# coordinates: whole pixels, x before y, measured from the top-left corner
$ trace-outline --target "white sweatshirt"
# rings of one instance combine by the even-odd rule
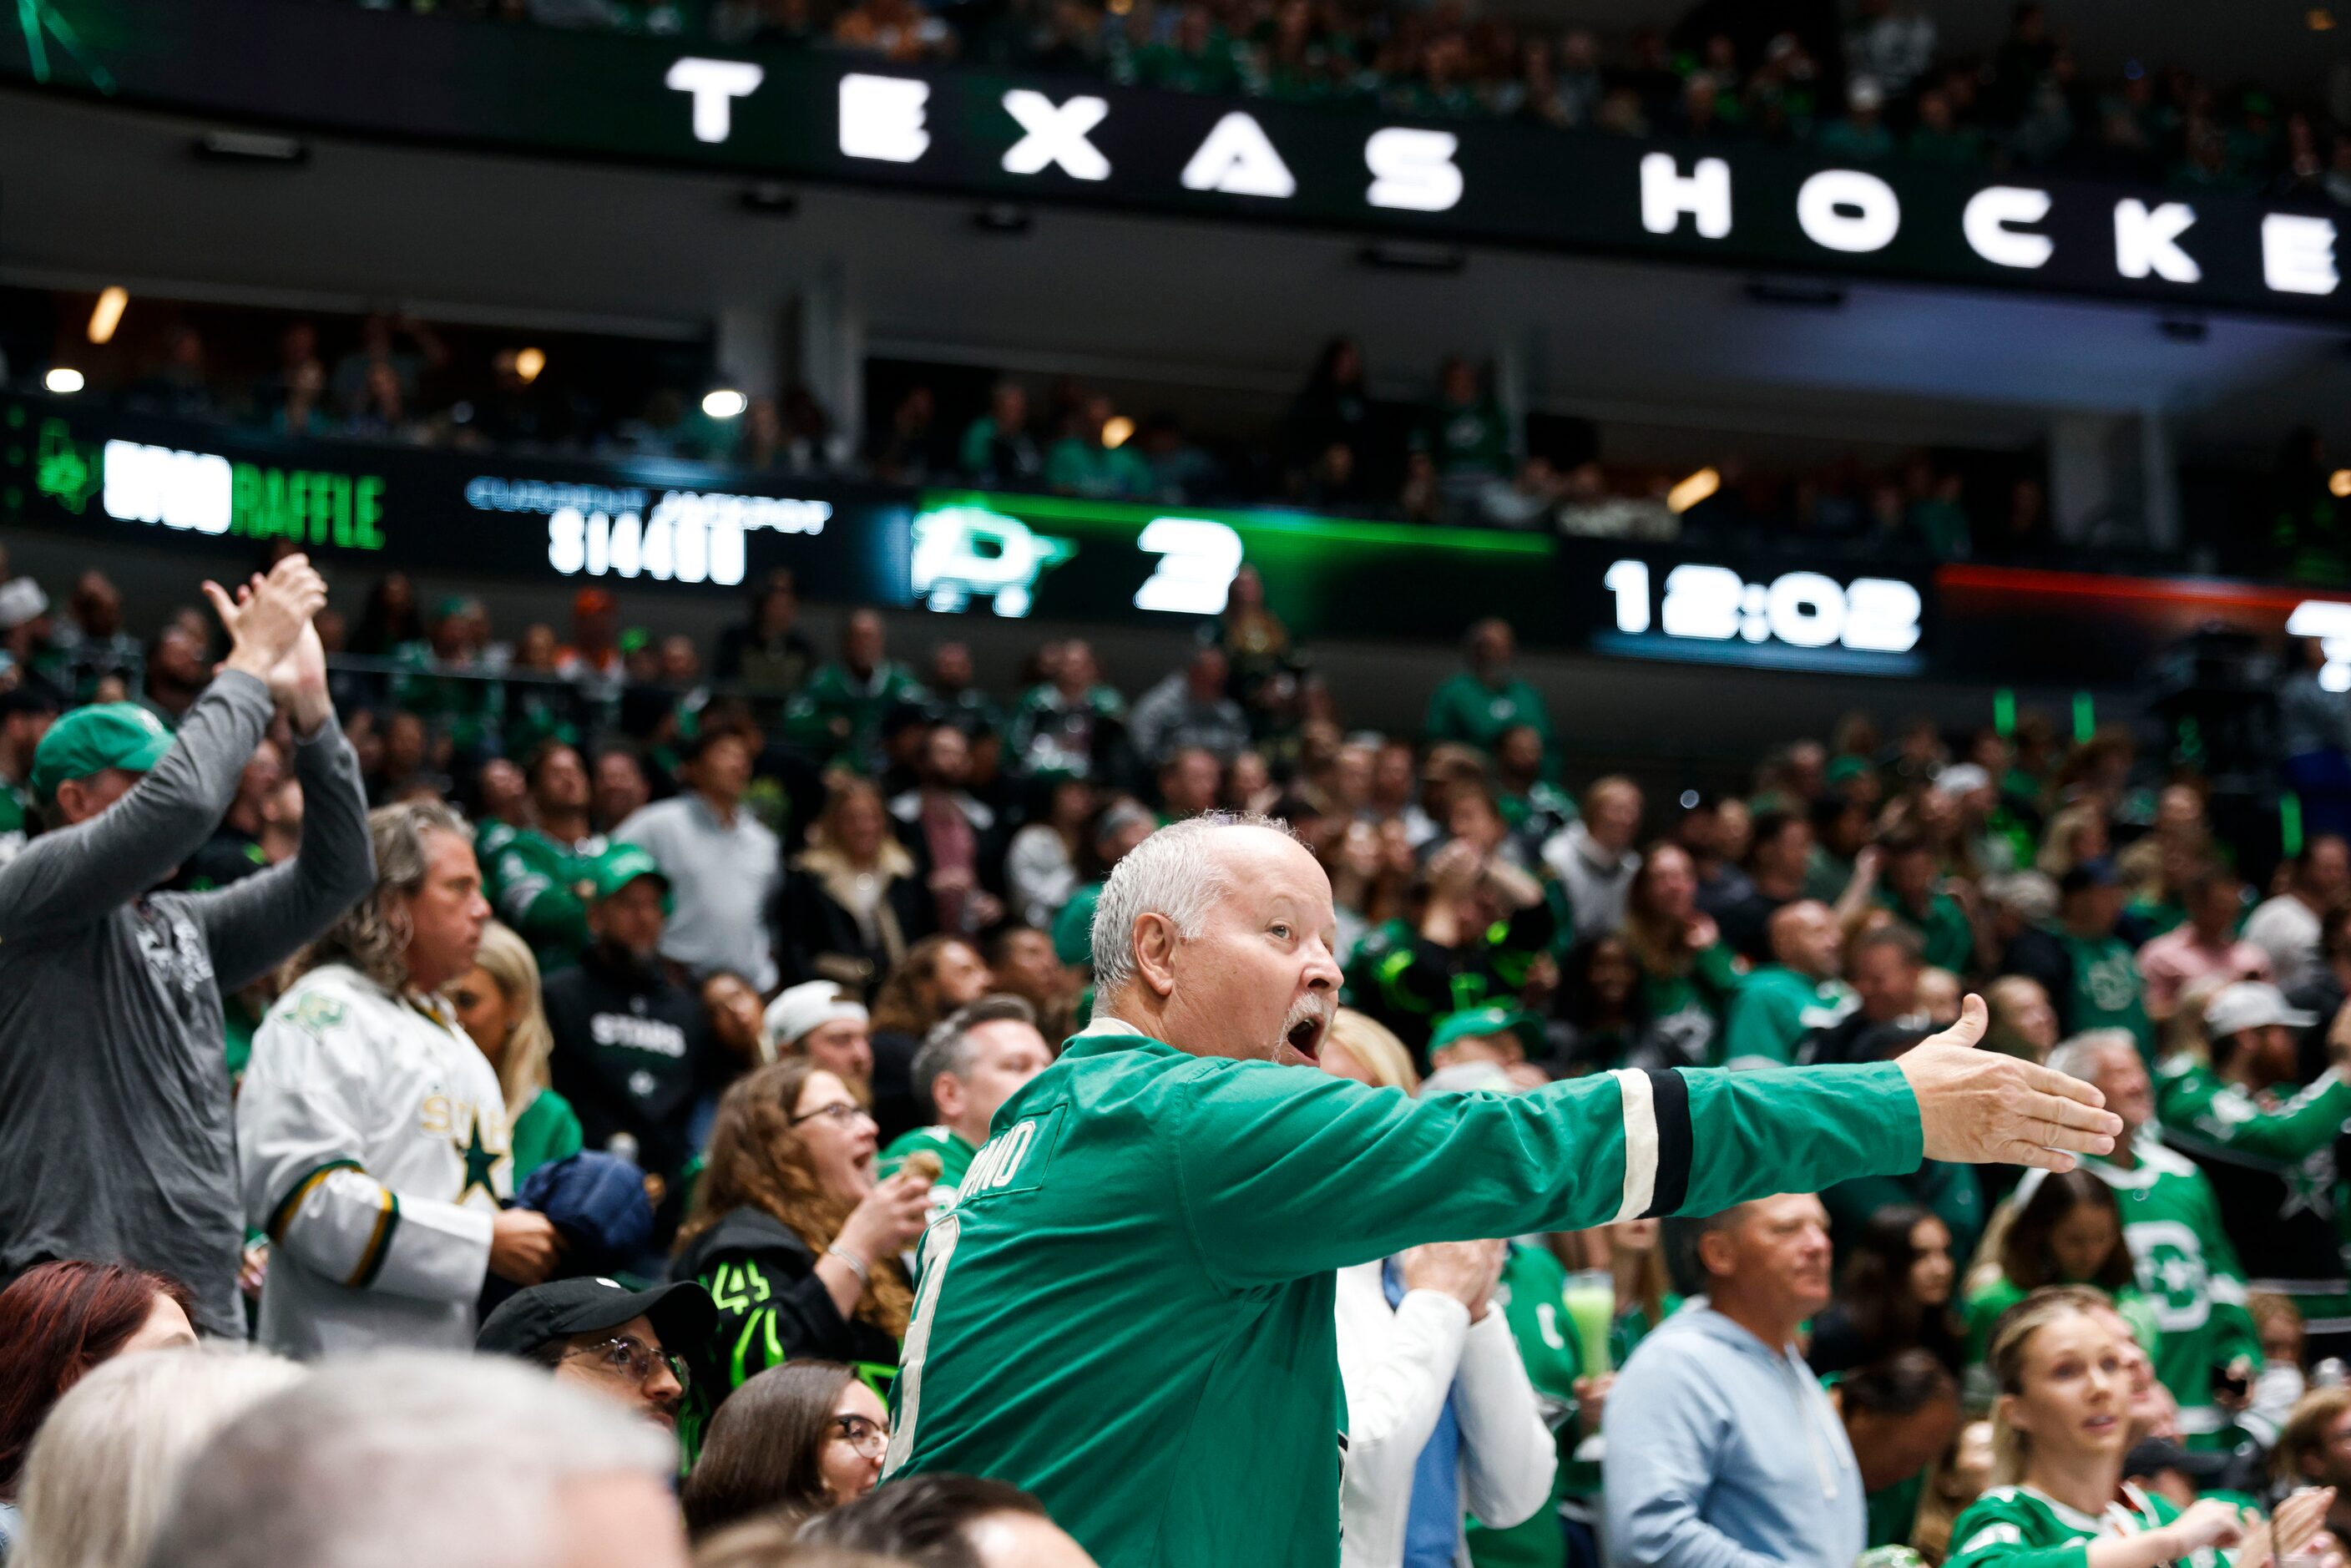
[[[1335,1301],[1339,1360],[1347,1405],[1348,1441],[1342,1493],[1342,1568],[1396,1568],[1402,1561],[1415,1467],[1452,1391],[1461,1436],[1461,1505],[1483,1523],[1503,1529],[1522,1522],[1550,1501],[1557,1454],[1502,1312],[1497,1308],[1473,1325],[1460,1301],[1439,1291],[1411,1291],[1392,1309],[1382,1288],[1382,1263],[1375,1261],[1337,1270]]]

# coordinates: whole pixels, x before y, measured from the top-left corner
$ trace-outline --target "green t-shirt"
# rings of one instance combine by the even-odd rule
[[[1532,727],[1541,737],[1547,754],[1552,747],[1552,733],[1544,699],[1530,683],[1513,676],[1497,690],[1470,671],[1461,671],[1442,683],[1431,697],[1425,721],[1426,738],[1431,742],[1457,742],[1491,752],[1505,731],[1522,726]]]
[[[1883,891],[1877,895],[1876,904],[1892,913],[1900,925],[1920,938],[1925,964],[1962,975],[1973,967],[1974,946],[1972,928],[1962,907],[1955,897],[1938,890],[1931,893],[1923,916]]]
[[[1749,975],[1730,999],[1720,1060],[1733,1069],[1792,1065],[1797,1045],[1806,1034],[1836,1025],[1859,1006],[1859,998],[1841,980],[1816,981],[1777,964],[1760,967]]]
[[[2097,1518],[2083,1514],[2026,1486],[2001,1486],[1985,1492],[1955,1520],[1950,1537],[1952,1550],[1944,1568],[2085,1568],[2087,1544],[2097,1539],[2137,1534],[2169,1524],[2179,1512],[2167,1500],[2125,1484],[2125,1500],[2111,1503]],[[2220,1568],[2220,1555],[2206,1547],[2179,1561],[2187,1568]]]
[[[2081,1162],[2114,1188],[2140,1291],[2147,1299],[2161,1334],[2158,1344],[2147,1348],[2158,1376],[2178,1401],[2179,1426],[2193,1448],[2220,1446],[2226,1418],[2212,1400],[2212,1373],[2241,1356],[2258,1369],[2262,1361],[2258,1335],[2245,1309],[2245,1277],[2221,1221],[2210,1184],[2194,1163],[2142,1131],[2134,1140],[2137,1166],[2128,1168],[2089,1155]]]
[[[1709,1071],[1593,1075],[1514,1095],[1449,1095],[1420,1101],[1301,1069],[1188,1053],[1099,1022],[1005,1103],[950,1212],[929,1229],[893,1402],[894,1434],[884,1473],[982,1473],[1030,1490],[1097,1561],[1122,1568],[1329,1568],[1337,1562],[1343,1398],[1337,1367],[1333,1270],[1435,1239],[1573,1229],[1649,1213],[1708,1214],[1769,1191],[1814,1190],[1838,1176],[1915,1167],[1923,1151],[1917,1103],[1894,1063],[1741,1075]]]
[[[1466,1537],[1474,1568],[1560,1568],[1565,1560],[1565,1539],[1557,1516],[1557,1504],[1568,1488],[1577,1440],[1575,1380],[1583,1375],[1579,1338],[1564,1307],[1565,1270],[1547,1247],[1513,1244],[1493,1298],[1503,1310],[1546,1424],[1553,1431],[1559,1450],[1552,1495],[1546,1504],[1516,1526],[1497,1529],[1468,1521]]]
[[[2072,972],[2069,998],[2059,999],[2060,1014],[2069,1035],[2101,1029],[2126,1029],[2137,1040],[2143,1056],[2152,1061],[2155,1036],[2143,1007],[2143,987],[2132,948],[2116,937],[2085,938],[2062,930],[2057,934],[2068,955]]]
[[[877,1175],[884,1179],[895,1174],[914,1152],[930,1151],[938,1156],[942,1169],[931,1190],[930,1220],[935,1222],[951,1205],[977,1150],[962,1135],[941,1124],[917,1128],[904,1134],[881,1151],[877,1164]]]
[[[1687,969],[1679,974],[1658,975],[1643,968],[1640,982],[1640,997],[1647,1037],[1672,1053],[1667,1059],[1708,1063],[1719,1060],[1718,1049],[1727,1006],[1742,981],[1735,954],[1728,944],[1718,942],[1698,954]]]
[[[1920,1497],[1924,1487],[1924,1471],[1865,1496],[1866,1548],[1910,1544]]]
[[[582,1127],[576,1113],[565,1099],[551,1089],[541,1089],[512,1125],[512,1174],[517,1192],[530,1174],[541,1166],[580,1153],[583,1145]]]

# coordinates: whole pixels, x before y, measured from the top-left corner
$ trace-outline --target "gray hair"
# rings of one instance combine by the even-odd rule
[[[912,1081],[925,1100],[932,1099],[932,1085],[941,1075],[968,1076],[975,1054],[970,1039],[971,1030],[988,1022],[1012,1020],[1035,1028],[1039,1023],[1035,1009],[1025,998],[1010,994],[990,994],[956,1011],[928,1031],[910,1067]]]
[[[251,1409],[225,1430],[187,1468],[180,1489],[144,1568],[551,1568],[559,1540],[559,1488],[571,1480],[630,1472],[664,1479],[676,1465],[675,1443],[651,1423],[517,1361],[401,1352],[329,1364],[300,1385]]]
[[[1212,847],[1212,837],[1224,829],[1259,829],[1295,838],[1286,822],[1260,815],[1214,810],[1157,829],[1113,868],[1097,901],[1091,936],[1092,961],[1095,978],[1095,1019],[1115,1017],[1115,1001],[1134,979],[1134,931],[1137,919],[1153,913],[1169,919],[1184,940],[1195,939],[1202,933],[1208,910],[1231,889],[1230,875]]]
[[[304,971],[331,962],[345,963],[395,996],[408,989],[406,951],[412,934],[410,920],[400,901],[422,889],[427,875],[426,833],[451,834],[471,843],[474,831],[455,810],[439,801],[421,800],[385,806],[369,813],[368,825],[376,871],[376,884],[315,942],[298,963]]]
[[[2102,1029],[2085,1031],[2063,1040],[2052,1049],[2044,1063],[2051,1071],[2086,1082],[2095,1082],[2102,1054],[2114,1051],[2128,1051],[2135,1059],[2139,1051],[2135,1035],[2124,1029]]]
[[[290,1361],[239,1344],[216,1343],[120,1356],[93,1370],[57,1402],[31,1443],[20,1478],[24,1531],[11,1561],[23,1568],[134,1568],[145,1559],[184,1467],[214,1435],[244,1412],[301,1380],[307,1374]]]
[[[2035,924],[2043,924],[2055,916],[2061,897],[2056,881],[2038,870],[2024,869],[1988,878],[1984,885],[1984,895],[1992,903],[2013,911],[2023,919]]]

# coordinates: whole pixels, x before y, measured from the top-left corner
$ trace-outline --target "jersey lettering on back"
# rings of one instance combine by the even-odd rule
[[[1039,1115],[1026,1117],[990,1140],[980,1149],[956,1194],[957,1207],[980,1197],[1033,1190],[1040,1186],[1066,1106],[1056,1106]]]

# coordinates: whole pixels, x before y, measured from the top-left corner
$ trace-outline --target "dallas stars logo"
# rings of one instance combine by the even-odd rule
[[[468,1141],[460,1144],[453,1135],[451,1142],[459,1154],[464,1165],[464,1179],[456,1203],[464,1204],[475,1186],[480,1186],[495,1204],[498,1200],[492,1181],[495,1167],[507,1155],[486,1149],[481,1137],[481,1118],[477,1115],[473,1118]]]

